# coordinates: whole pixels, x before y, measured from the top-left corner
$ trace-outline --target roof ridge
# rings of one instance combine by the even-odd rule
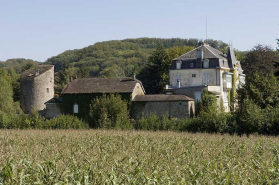
[[[184,53],[184,54],[173,59],[174,60],[175,60],[180,57],[184,56],[193,51],[198,49],[198,48],[202,47],[202,45],[198,47],[193,49],[194,50],[189,51],[186,53]]]
[[[212,50],[205,45],[204,45],[212,54],[218,58],[219,58]]]

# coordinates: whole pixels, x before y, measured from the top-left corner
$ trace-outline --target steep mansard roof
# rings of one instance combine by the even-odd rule
[[[202,45],[198,47],[193,50],[186,53],[174,59],[175,60],[193,59],[195,59],[197,58],[197,50],[201,49],[202,51],[203,49],[203,58],[212,58],[227,59],[223,53],[208,45]]]
[[[62,94],[73,94],[92,93],[132,93],[137,83],[139,83],[144,91],[143,87],[140,81],[138,80],[134,80],[131,78],[79,78],[81,79],[76,79],[71,82],[69,82],[67,86],[63,89]]]
[[[203,53],[203,59],[208,59],[209,61],[209,68],[216,68],[220,67],[229,68],[234,68],[236,65],[240,74],[242,71],[241,66],[239,61],[237,61],[233,50],[232,47],[228,47],[227,55],[218,50],[210,46],[205,44],[198,47],[193,50],[186,53],[174,59],[172,63],[171,69],[176,69],[176,64],[177,60],[182,62],[181,67],[181,69],[189,69],[202,68],[201,63],[197,62],[197,51],[202,49]]]

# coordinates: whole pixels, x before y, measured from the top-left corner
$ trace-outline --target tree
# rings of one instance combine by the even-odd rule
[[[158,44],[157,48],[151,55],[148,60],[148,62],[146,66],[141,70],[139,75],[138,76],[138,77],[143,83],[145,89],[148,94],[153,94],[164,93],[165,87],[169,82],[169,70],[171,66],[172,62],[173,59],[185,53],[194,49],[194,47],[190,46],[174,47],[170,48],[167,50],[163,49],[162,45]]]
[[[167,60],[167,54],[166,50],[164,50],[161,44],[158,44],[157,48],[148,59],[148,63],[145,68],[143,68],[138,77],[142,82],[147,93],[150,94],[154,94],[163,93],[164,91],[165,85],[169,83],[169,77],[168,72],[170,67],[170,63]]]
[[[260,45],[256,45],[250,52],[248,52],[244,60],[241,64],[244,70],[244,73],[248,76],[256,72],[265,73],[274,72],[275,68],[275,64],[277,60],[277,58],[276,54],[270,46],[266,46],[262,45],[258,44]]]
[[[255,73],[248,76],[247,75],[246,84],[238,91],[239,97],[239,105],[243,104],[244,100],[247,99],[251,100],[258,106],[262,109],[269,108],[273,108],[278,105],[279,105],[279,83],[273,73],[269,73],[263,74],[259,73]]]
[[[127,102],[121,99],[121,96],[119,95],[112,94],[108,95],[104,94],[104,95],[92,101],[90,105],[90,110],[89,114],[90,126],[94,128],[124,128],[131,127],[129,117],[129,112],[127,106]]]

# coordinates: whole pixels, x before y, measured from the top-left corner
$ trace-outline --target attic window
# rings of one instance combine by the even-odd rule
[[[203,62],[203,68],[209,68],[209,60],[207,59],[206,58]]]
[[[177,61],[176,64],[176,69],[181,69],[181,65],[182,61]]]
[[[78,113],[78,104],[75,103],[73,109],[73,113]]]
[[[190,67],[193,67],[193,63],[190,63]]]

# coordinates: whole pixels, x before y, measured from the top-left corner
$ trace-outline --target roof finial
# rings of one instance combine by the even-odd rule
[[[206,17],[206,40],[204,41],[207,41],[207,14]]]

